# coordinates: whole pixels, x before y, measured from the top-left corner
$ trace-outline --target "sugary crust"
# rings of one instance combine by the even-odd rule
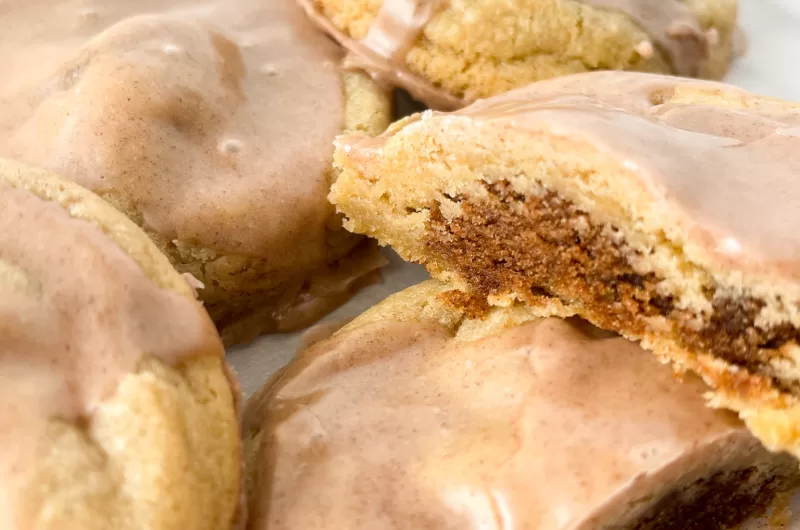
[[[217,343],[203,346],[210,352],[218,351],[220,356],[200,355],[172,367],[144,353],[135,372],[124,377],[114,393],[78,424],[55,419],[49,420],[45,438],[38,441],[35,465],[23,471],[13,490],[6,490],[7,514],[15,514],[14,528],[104,530],[111,527],[153,529],[195,528],[213,530],[233,527],[244,515],[240,502],[241,488],[240,443],[238,437],[238,390]],[[0,182],[28,192],[44,200],[60,204],[72,217],[94,225],[135,262],[151,281],[161,287],[192,297],[191,287],[135,224],[96,196],[74,184],[38,170],[0,159]],[[0,267],[0,282],[15,281],[4,268]]]
[[[469,305],[454,304],[450,295],[460,293],[451,286],[435,281],[426,281],[389,297],[351,321],[336,333],[342,333],[366,324],[389,320],[398,322],[415,321],[441,325],[448,328],[458,340],[477,340],[508,328],[538,319],[553,316],[565,318],[576,314],[574,309],[554,298],[543,298],[528,306],[518,305],[514,307],[497,310],[488,307],[477,319],[470,309]]]
[[[405,57],[405,63],[410,71],[454,96],[468,101],[497,94],[539,80],[569,74],[602,69],[673,73],[667,61],[657,50],[648,58],[641,53],[641,43],[649,40],[649,36],[626,15],[568,0],[522,0],[511,2],[493,1],[467,2],[451,5],[432,18]],[[719,37],[710,47],[710,56],[701,69],[700,77],[715,79],[723,77],[732,58],[737,6],[736,0],[692,0],[687,2],[703,28],[715,28]],[[314,0],[316,10],[349,38],[360,39],[366,35],[382,4],[380,0]]]

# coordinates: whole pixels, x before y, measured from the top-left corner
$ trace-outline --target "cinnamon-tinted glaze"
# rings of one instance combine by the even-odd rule
[[[332,528],[477,528],[588,529],[625,516],[686,477],[701,477],[730,454],[747,458],[747,449],[758,445],[731,413],[705,408],[702,396],[705,387],[692,376],[678,383],[670,369],[634,344],[577,321],[552,318],[515,328],[475,342],[454,339],[445,328],[424,323],[383,321],[349,328],[307,349],[248,403],[245,432],[262,431],[257,492],[251,502],[250,529]]]
[[[0,10],[3,38],[0,42],[0,64],[5,76],[0,91],[0,155],[55,171],[104,196],[112,196],[146,228],[166,238],[223,255],[229,253],[257,256],[279,270],[325,265],[326,220],[331,216],[327,200],[333,138],[345,124],[339,48],[315,29],[292,0],[168,0],[67,0],[56,3],[34,0]]]
[[[183,294],[159,286],[95,224],[71,217],[63,206],[0,182],[0,281],[0,403],[4,404],[0,421],[0,476],[5,489],[13,495],[15,481],[25,479],[40,451],[48,447],[47,428],[52,420],[82,425],[90,419],[99,405],[115,393],[122,378],[136,371],[140,360],[151,356],[173,366],[198,356],[224,356],[224,349],[209,318],[187,289]]]

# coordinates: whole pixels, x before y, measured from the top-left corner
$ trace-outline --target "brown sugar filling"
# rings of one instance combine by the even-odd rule
[[[644,275],[636,273],[625,256],[632,252],[614,233],[614,228],[592,224],[588,214],[548,189],[535,196],[526,196],[514,191],[506,180],[486,185],[488,196],[474,203],[463,197],[451,198],[460,203],[463,214],[448,221],[436,207],[431,209],[426,247],[433,257],[453,268],[467,281],[474,293],[483,296],[512,292],[532,303],[543,295],[555,296],[578,305],[583,316],[600,327],[642,338],[649,329],[648,317],[664,317],[672,324],[673,332],[669,338],[695,354],[710,354],[748,371],[769,378],[776,387],[789,392],[800,388],[796,383],[779,381],[769,360],[781,356],[779,349],[784,344],[798,341],[800,330],[788,324],[766,329],[755,327],[755,320],[764,303],[756,298],[722,296],[712,287],[707,294],[713,305],[713,314],[705,316],[676,307],[671,297],[659,294],[656,287],[661,279],[652,273]]]
[[[798,485],[797,475],[794,470],[796,464],[788,456],[785,468],[771,469],[763,469],[752,467],[720,471],[710,476],[687,486],[674,489],[656,501],[634,521],[618,528],[641,530],[718,530],[735,527],[745,521],[754,514],[760,515],[766,512],[776,495],[790,490]]]

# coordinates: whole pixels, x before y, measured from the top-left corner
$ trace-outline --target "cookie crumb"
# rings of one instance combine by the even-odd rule
[[[653,56],[654,50],[653,46],[651,42],[646,40],[643,40],[636,45],[635,50],[640,56],[646,59],[650,59]]]
[[[198,279],[192,274],[184,271],[181,275],[187,283],[192,290],[195,296],[199,294],[196,292],[200,289],[205,289],[205,284]]]
[[[438,299],[447,305],[458,311],[462,312],[467,318],[476,320],[485,318],[489,310],[489,305],[484,297],[474,295],[457,290],[444,291],[438,295]]]

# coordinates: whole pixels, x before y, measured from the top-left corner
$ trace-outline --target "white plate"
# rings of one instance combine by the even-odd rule
[[[740,23],[747,35],[748,45],[747,54],[735,64],[726,81],[762,94],[800,101],[800,70],[796,66],[800,53],[800,0],[740,0]],[[265,336],[247,346],[232,348],[228,353],[228,359],[235,368],[245,396],[249,396],[260,387],[269,375],[289,361],[294,354],[300,333]],[[420,266],[404,263],[394,253],[386,251],[391,263],[384,270],[384,283],[366,288],[344,306],[325,318],[323,322],[338,321],[354,317],[391,294],[426,279],[428,275]],[[765,522],[754,521],[741,530],[753,530],[770,528]],[[792,502],[795,513],[800,514],[800,494]],[[800,516],[788,527],[788,529],[800,530]]]

